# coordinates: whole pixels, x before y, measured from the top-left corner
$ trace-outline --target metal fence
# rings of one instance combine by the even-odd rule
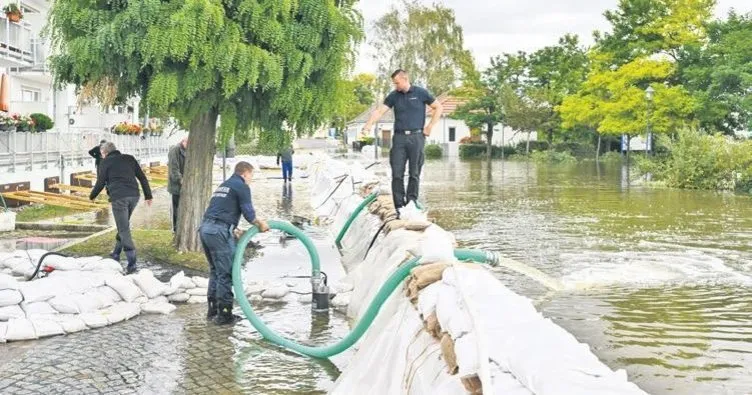
[[[103,139],[114,143],[120,152],[132,155],[142,163],[152,158],[166,155],[169,149],[168,140],[163,136],[137,136],[115,135],[107,132],[97,131],[64,132],[58,131],[50,131],[42,133],[33,133],[9,131],[0,131],[0,171],[11,172],[29,171],[38,166],[44,169],[52,166],[65,167],[84,165],[84,160],[91,160],[88,151],[97,145]]]

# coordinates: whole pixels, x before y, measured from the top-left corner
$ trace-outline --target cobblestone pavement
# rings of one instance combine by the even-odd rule
[[[185,305],[170,315],[144,315],[114,326],[46,339],[0,345],[0,394],[280,394],[324,394],[339,374],[338,368],[330,362],[317,361],[286,352],[259,340],[258,334],[245,322],[237,324],[235,328],[217,327],[205,320],[205,305]],[[310,338],[328,337],[335,334],[328,321],[319,319],[310,324]],[[263,309],[259,310],[271,321],[285,309]],[[300,333],[299,327],[286,330]]]

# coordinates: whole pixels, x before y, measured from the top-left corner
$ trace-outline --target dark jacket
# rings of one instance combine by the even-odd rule
[[[133,156],[121,153],[116,150],[107,155],[102,161],[98,169],[97,181],[90,195],[90,199],[93,200],[97,197],[104,187],[107,186],[110,201],[128,197],[140,197],[139,188],[136,179],[140,182],[143,193],[146,200],[152,200],[152,195],[151,190],[147,179],[137,160]]]
[[[89,151],[88,150],[89,155],[93,157],[95,160],[95,166],[98,167],[101,162],[102,158],[100,149],[100,145],[98,145]]]
[[[234,174],[221,184],[214,192],[210,200],[209,205],[204,215],[204,219],[210,219],[218,221],[237,227],[241,214],[251,224],[256,218],[256,216],[251,197],[251,192],[249,187],[240,176]]]
[[[168,154],[168,192],[173,195],[180,195],[181,192],[182,182],[184,172],[186,152],[182,145],[180,144],[172,147]]]

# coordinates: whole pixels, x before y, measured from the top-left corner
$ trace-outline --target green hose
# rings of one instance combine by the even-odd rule
[[[333,345],[317,347],[302,345],[282,337],[267,326],[255,313],[245,294],[241,274],[244,251],[251,238],[260,232],[257,227],[253,226],[239,239],[234,258],[232,273],[235,298],[247,318],[263,337],[271,342],[299,353],[305,355],[317,358],[326,358],[339,354],[351,347],[363,336],[378,314],[382,306],[391,295],[409,275],[411,270],[418,265],[420,257],[413,258],[400,266],[396,270],[381,287],[364,314],[355,327],[341,340]],[[271,229],[281,230],[294,236],[303,242],[311,258],[312,268],[312,277],[320,276],[319,258],[315,248],[308,237],[301,230],[289,223],[280,221],[270,221],[269,225]],[[498,260],[495,254],[474,250],[464,250],[455,250],[455,257],[460,260],[468,260],[481,263],[496,264]]]
[[[353,212],[348,219],[340,231],[338,235],[335,240],[336,247],[340,249],[342,248],[341,241],[349,229],[355,219],[365,207],[375,200],[378,196],[378,192],[373,192],[364,199]]]

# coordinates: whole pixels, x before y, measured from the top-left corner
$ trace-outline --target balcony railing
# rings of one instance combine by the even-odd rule
[[[34,49],[32,37],[32,32],[30,26],[22,21],[18,23],[9,21],[5,15],[0,15],[0,57],[18,62],[24,66],[31,66],[34,62]]]

